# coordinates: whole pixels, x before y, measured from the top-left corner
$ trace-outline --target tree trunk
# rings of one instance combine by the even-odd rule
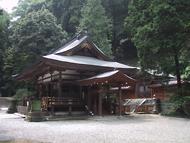
[[[181,79],[180,70],[179,59],[177,54],[176,52],[174,56],[175,64],[175,68],[176,72],[177,82],[178,90],[181,91]]]

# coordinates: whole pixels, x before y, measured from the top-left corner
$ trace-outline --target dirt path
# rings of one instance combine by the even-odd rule
[[[36,143],[40,142],[61,143],[190,143],[190,120],[188,119],[176,118],[164,117],[157,115],[138,115],[122,117],[121,118],[115,117],[95,117],[91,119],[85,120],[77,120],[57,121],[53,121],[34,123],[24,121],[22,118],[15,115],[10,115],[0,111],[0,143],[10,143],[8,142],[2,142],[8,140],[15,140],[20,143]]]

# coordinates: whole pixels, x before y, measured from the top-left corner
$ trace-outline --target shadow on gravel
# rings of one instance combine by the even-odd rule
[[[130,114],[132,115],[117,116],[113,116],[97,117],[93,118],[92,121],[96,121],[100,123],[107,124],[116,124],[114,125],[121,124],[141,124],[145,122],[153,122],[161,116],[159,115],[143,114]]]
[[[0,143],[45,143],[45,142],[39,142],[34,140],[18,139],[17,140],[4,140],[4,141],[0,141]],[[47,143],[47,142],[46,143]]]
[[[153,121],[161,116],[157,115],[143,114],[137,114],[139,115],[134,114],[134,115],[115,116],[105,116],[101,117],[99,116],[95,116],[90,118],[82,119],[76,119],[71,117],[71,119],[59,118],[57,120],[53,120],[45,121],[44,123],[51,123],[55,124],[56,123],[74,124],[83,123],[81,124],[94,123],[98,123],[110,125],[109,124],[115,125],[120,124],[126,124],[124,123],[131,124],[129,123],[133,124],[135,123],[140,124],[146,122],[155,122]]]

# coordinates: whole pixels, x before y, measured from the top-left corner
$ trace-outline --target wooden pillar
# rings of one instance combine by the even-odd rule
[[[94,100],[93,105],[93,111],[96,115],[97,113],[97,96],[96,96],[94,97],[93,98],[93,102]]]
[[[51,106],[51,116],[54,116],[54,106]],[[52,101],[51,100],[51,102],[52,102]]]
[[[48,97],[48,87],[46,82],[45,85],[45,96]]]
[[[81,100],[82,98],[82,88],[79,84],[79,94]]]
[[[61,84],[62,76],[60,71],[59,73],[58,86],[58,97],[61,97],[62,95],[62,88]]]
[[[121,84],[119,87],[119,116],[121,116],[122,112],[122,95]]]
[[[89,87],[87,87],[87,105],[90,110],[91,108],[91,96],[93,96],[89,94]]]
[[[87,94],[89,95],[87,95],[88,97],[87,105],[90,110],[91,108],[91,95]]]
[[[140,93],[139,94],[140,83],[139,82],[135,84],[135,97],[138,98]]]
[[[48,91],[48,97],[51,97],[50,89],[51,91],[50,87],[51,88],[50,86],[50,82],[47,83]]]
[[[51,76],[50,79],[51,77],[50,82],[50,89],[51,87],[50,91],[51,103],[50,101],[51,112],[52,117],[54,114],[54,107],[52,103],[53,101],[53,91],[52,93],[53,89],[52,79],[53,77],[52,76],[52,72],[51,74],[50,72]]]
[[[98,112],[99,116],[102,116],[102,97],[100,93],[98,96]]]
[[[51,91],[53,91],[53,87],[52,80],[53,80],[52,73],[49,74],[51,74],[50,77],[50,96],[52,97],[53,96],[53,92]]]
[[[69,115],[72,115],[72,100],[69,100],[68,102],[69,108],[69,112],[68,110]]]
[[[69,105],[69,115],[72,115],[72,105]]]
[[[42,84],[39,84],[39,94],[38,92],[39,95],[40,100],[42,97]]]
[[[151,98],[153,98],[153,89],[152,88],[150,89],[151,93]]]
[[[102,116],[102,85],[100,88],[100,91],[98,95],[98,115],[101,116]]]

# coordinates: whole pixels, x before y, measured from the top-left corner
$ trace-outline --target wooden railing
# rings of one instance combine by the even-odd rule
[[[71,98],[55,97],[42,97],[42,108],[43,110],[47,110],[47,109],[52,107],[67,106],[78,106],[83,105],[83,102],[78,98]]]

